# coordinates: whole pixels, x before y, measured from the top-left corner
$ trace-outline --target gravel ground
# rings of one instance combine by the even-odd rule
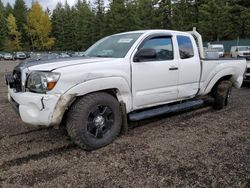
[[[116,141],[108,146],[93,152],[87,152],[80,149],[72,143],[63,129],[57,130],[50,128],[31,127],[23,123],[7,101],[6,88],[2,79],[5,72],[9,72],[17,62],[0,62],[0,187],[128,187],[250,187],[250,85],[245,85],[241,90],[233,90],[230,106],[220,111],[215,111],[210,107],[205,107],[187,112],[136,123],[136,125],[132,125],[128,134],[120,136]]]

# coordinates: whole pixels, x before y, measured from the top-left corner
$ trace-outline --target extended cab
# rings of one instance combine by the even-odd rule
[[[201,35],[197,31],[185,32],[166,30],[143,30],[116,34],[100,40],[87,50],[84,57],[51,60],[45,61],[27,62],[15,67],[12,74],[6,75],[6,80],[8,87],[8,96],[9,100],[17,110],[22,120],[26,123],[34,125],[57,126],[65,121],[68,133],[74,142],[81,147],[88,150],[97,149],[110,143],[114,140],[128,120],[135,121],[190,107],[202,103],[197,97],[208,95],[214,96],[214,108],[220,109],[227,105],[232,85],[240,89],[243,79],[243,75],[246,69],[246,59],[225,59],[211,60],[205,59],[204,54]]]

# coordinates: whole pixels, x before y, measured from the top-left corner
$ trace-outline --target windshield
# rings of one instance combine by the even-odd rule
[[[239,47],[239,51],[250,51],[250,47]]]
[[[141,35],[141,33],[132,33],[130,34],[123,34],[110,36],[103,39],[99,41],[91,47],[86,51],[85,56],[94,57],[106,57],[117,58],[121,58],[125,57],[129,50],[135,42]]]

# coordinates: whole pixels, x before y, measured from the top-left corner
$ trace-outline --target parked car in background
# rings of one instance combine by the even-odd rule
[[[14,60],[14,58],[12,54],[10,53],[5,53],[3,58],[5,59],[3,60]]]
[[[231,57],[235,58],[238,57],[249,57],[250,55],[250,46],[232,46],[230,51]]]
[[[60,53],[59,56],[61,58],[67,58],[72,57],[68,54],[63,52],[64,53]]]
[[[71,57],[81,57],[85,55],[85,52],[76,52],[72,54],[71,53]]]
[[[218,50],[212,49],[204,48],[205,58],[210,59],[219,59],[220,57]]]
[[[36,61],[45,60],[56,59],[60,58],[60,55],[56,53],[52,52],[54,53],[50,52],[40,52],[42,53],[38,52],[40,53],[32,53],[31,52],[29,61]]]
[[[26,56],[26,58],[30,58],[30,54],[33,52],[24,52]]]
[[[71,52],[71,57],[78,57],[79,56],[78,52],[73,52],[72,54]]]
[[[224,47],[222,44],[208,44],[208,49],[215,50],[217,50],[219,54],[219,57],[224,57],[225,52]]]
[[[16,60],[19,59],[17,60],[22,60],[26,59],[26,54],[23,52],[15,52],[14,55],[14,59]]]
[[[0,52],[0,60],[3,60],[4,58],[4,52]]]
[[[85,52],[79,52],[79,56],[81,57],[85,55]]]

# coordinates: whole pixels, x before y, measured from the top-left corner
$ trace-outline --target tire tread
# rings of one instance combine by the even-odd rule
[[[111,95],[107,93],[103,92],[98,92],[96,93],[92,93],[82,97],[76,100],[72,105],[68,113],[67,118],[66,128],[69,135],[74,142],[76,144],[85,150],[92,150],[100,148],[98,147],[92,146],[93,144],[89,142],[89,140],[78,132],[81,125],[82,113],[84,111],[89,110],[85,108],[87,107],[85,106],[89,106],[94,103],[98,100],[103,99],[101,100],[106,100],[115,102],[117,104],[113,104],[119,106],[119,102]],[[121,109],[119,113],[118,111],[118,121],[119,130],[115,132],[115,135],[112,135],[112,138],[108,139],[108,142],[111,142],[119,135],[121,127]],[[110,143],[106,143],[101,146],[101,147],[106,145]]]

